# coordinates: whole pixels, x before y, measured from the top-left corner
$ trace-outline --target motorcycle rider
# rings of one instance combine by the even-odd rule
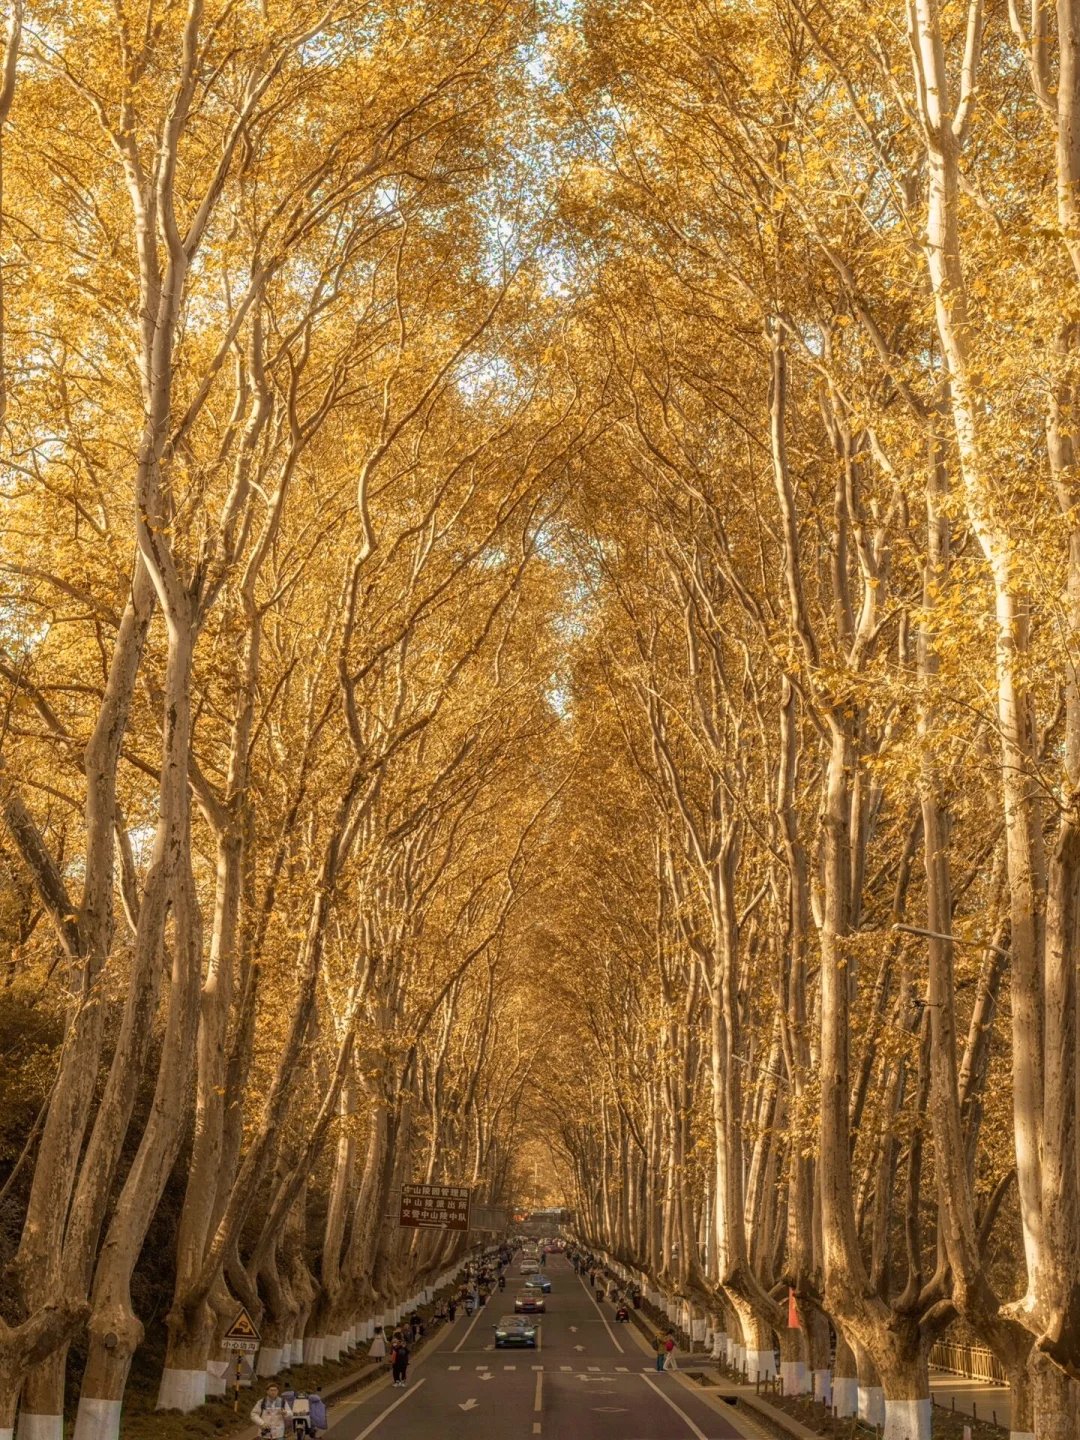
[[[268,1386],[266,1396],[255,1404],[250,1417],[253,1422],[260,1427],[260,1440],[284,1440],[286,1432],[286,1423],[292,1419],[292,1409],[281,1393],[278,1385],[272,1381]]]

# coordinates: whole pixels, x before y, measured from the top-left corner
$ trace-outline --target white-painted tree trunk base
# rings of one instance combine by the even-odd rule
[[[318,1336],[304,1338],[302,1345],[302,1360],[305,1365],[318,1365],[322,1363],[326,1337]]]
[[[815,1399],[827,1406],[832,1406],[832,1396],[831,1373],[829,1369],[816,1369],[813,1373],[813,1394]]]
[[[858,1388],[858,1418],[865,1423],[872,1425],[884,1425],[885,1419],[885,1403],[883,1387],[879,1386],[864,1386],[860,1384]]]
[[[0,1440],[14,1440],[14,1432],[13,1427],[0,1427]]]
[[[848,1417],[857,1415],[859,1406],[858,1402],[859,1398],[858,1383],[856,1377],[844,1376],[836,1376],[833,1381],[833,1404],[838,1417]]]
[[[281,1367],[283,1347],[271,1347],[263,1346],[259,1353],[256,1372],[259,1378],[269,1378],[277,1374]]]
[[[737,1370],[742,1371],[746,1365],[747,1357],[748,1353],[745,1346],[741,1344],[736,1344],[734,1348],[734,1365]]]
[[[118,1440],[122,1405],[120,1401],[86,1397],[80,1400],[78,1408],[74,1433],[74,1440]]]
[[[294,1338],[291,1347],[291,1365],[298,1365],[303,1363],[304,1347],[304,1342],[302,1338]]]
[[[781,1361],[780,1372],[783,1385],[783,1392],[784,1396],[797,1397],[806,1394],[810,1388],[808,1370],[804,1361]]]
[[[773,1379],[776,1375],[776,1364],[774,1351],[770,1349],[764,1350],[748,1350],[746,1352],[746,1361],[749,1379],[753,1382],[759,1375],[761,1379]]]
[[[930,1398],[903,1400],[884,1400],[884,1440],[931,1440],[932,1416],[932,1402]]]
[[[17,1430],[18,1440],[63,1440],[63,1415],[27,1413],[21,1410],[18,1417]]]
[[[324,1363],[338,1360],[345,1345],[344,1336],[340,1334],[334,1334],[326,1338],[323,1356]]]
[[[1023,1432],[1009,1431],[1009,1440],[1035,1440],[1034,1432]],[[5,1431],[0,1430],[0,1440],[4,1440]]]
[[[163,1371],[156,1409],[177,1410],[188,1413],[203,1404],[205,1399],[206,1369],[188,1370],[167,1368]]]
[[[727,1338],[726,1334],[715,1332],[713,1337],[712,1358],[717,1359],[721,1359],[726,1357]]]

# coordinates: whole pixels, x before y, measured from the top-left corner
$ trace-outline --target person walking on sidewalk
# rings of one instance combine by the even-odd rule
[[[370,1359],[383,1359],[386,1355],[386,1343],[383,1328],[379,1325],[375,1330],[373,1338],[370,1344],[368,1354]]]
[[[654,1341],[654,1347],[656,1354],[656,1368],[657,1372],[662,1372],[664,1368],[666,1353],[666,1344],[664,1335],[656,1334]]]

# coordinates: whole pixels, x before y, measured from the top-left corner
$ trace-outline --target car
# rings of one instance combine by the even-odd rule
[[[527,1288],[515,1294],[514,1308],[516,1313],[546,1313],[546,1304],[543,1293],[535,1288]]]
[[[502,1317],[494,1327],[495,1348],[504,1348],[512,1346],[521,1346],[533,1348],[537,1347],[538,1327],[537,1323],[528,1321],[521,1315],[516,1314]]]
[[[519,1267],[519,1273],[522,1275],[538,1275],[540,1267],[535,1261],[524,1260]]]
[[[552,1282],[544,1273],[539,1273],[529,1279],[523,1288],[528,1289],[536,1288],[540,1290],[545,1294],[551,1293],[552,1287]]]

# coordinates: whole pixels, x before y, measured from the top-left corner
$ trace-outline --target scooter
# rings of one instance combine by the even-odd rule
[[[629,1319],[629,1313],[625,1304],[620,1304],[616,1311],[615,1320],[620,1323],[628,1323]]]
[[[292,1434],[300,1440],[312,1440],[327,1427],[327,1419],[324,1402],[317,1392],[310,1395],[304,1394],[296,1395],[292,1403],[293,1418],[292,1423]]]
[[[314,1433],[311,1425],[310,1404],[307,1395],[297,1395],[292,1403],[293,1418],[291,1423],[293,1435],[301,1440],[308,1440]]]

